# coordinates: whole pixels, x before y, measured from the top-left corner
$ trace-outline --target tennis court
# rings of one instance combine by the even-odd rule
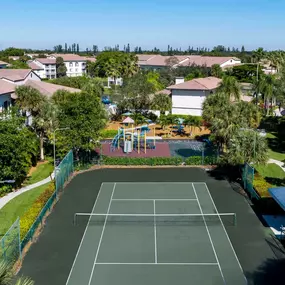
[[[99,193],[91,213],[74,213],[74,227],[81,223],[88,222],[65,285],[109,285],[114,284],[131,285],[135,284],[142,285],[194,284],[213,285],[229,284],[234,285],[247,284],[244,274],[226,231],[224,224],[235,226],[236,218],[234,213],[218,213],[206,183],[192,182],[119,182],[115,183],[102,183]]]

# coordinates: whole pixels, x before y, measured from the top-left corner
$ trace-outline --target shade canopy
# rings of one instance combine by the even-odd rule
[[[134,120],[129,117],[127,117],[127,118],[123,120],[123,123],[133,124],[134,122]]]
[[[269,188],[268,190],[273,199],[278,203],[281,208],[285,211],[285,187],[279,187],[275,188]]]
[[[127,113],[123,113],[122,115],[127,116],[129,116],[133,114],[130,112],[125,112]]]

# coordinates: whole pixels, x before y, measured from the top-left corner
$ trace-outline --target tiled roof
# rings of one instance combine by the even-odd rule
[[[81,92],[81,90],[60,85],[53,84],[41,81],[29,80],[28,80],[25,85],[30,86],[36,89],[42,93],[42,94],[47,96],[50,97],[57,91],[60,90],[64,90],[75,93],[80,92]]]
[[[9,64],[5,62],[0,60],[0,65],[7,65]]]
[[[214,77],[208,77],[204,78],[198,78],[188,81],[178,84],[167,87],[168,90],[176,89],[183,90],[212,90],[217,88],[220,84],[222,80],[218,78]]]
[[[12,83],[6,81],[2,79],[0,79],[0,95],[9,93],[13,93],[15,90],[16,85]]]
[[[49,56],[52,56],[56,58],[58,57],[62,57],[64,61],[86,61],[86,58],[84,57],[82,57],[76,54],[52,54]]]
[[[27,63],[32,70],[43,70],[43,67],[41,67],[32,61],[28,61]]]
[[[177,66],[187,66],[196,65],[200,66],[204,65],[210,68],[213,64],[217,64],[221,65],[226,62],[232,59],[235,60],[239,60],[238,58],[232,57],[216,57],[212,56],[190,55],[184,55],[172,56],[150,55],[137,55],[139,59],[138,64],[144,66],[164,66],[168,65],[166,63],[169,58],[176,58],[178,61],[176,65]]]
[[[11,81],[18,81],[23,80],[28,76],[31,71],[31,69],[0,69],[0,79],[3,78],[7,79]]]
[[[36,58],[37,61],[43,64],[56,64],[56,59],[46,58]]]

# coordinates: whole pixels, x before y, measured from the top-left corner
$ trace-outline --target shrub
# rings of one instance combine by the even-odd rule
[[[256,191],[262,198],[265,197],[271,197],[268,191],[268,188],[270,188],[273,186],[265,180],[260,174],[256,173],[255,174],[253,184],[254,187]]]
[[[108,138],[112,138],[116,136],[118,132],[118,130],[102,130],[101,133],[101,137],[104,139]]]
[[[182,158],[176,157],[157,157],[143,158],[123,157],[104,157],[103,159],[103,163],[107,165],[148,165],[152,166],[159,165],[177,165],[182,164],[183,161]]]
[[[12,192],[12,186],[10,185],[2,185],[4,186],[0,187],[0,197],[1,197],[11,192]]]
[[[54,192],[55,191],[55,187],[54,183],[50,183],[47,188],[34,202],[21,218],[20,223],[21,235],[22,240],[28,232],[40,213],[47,202]]]

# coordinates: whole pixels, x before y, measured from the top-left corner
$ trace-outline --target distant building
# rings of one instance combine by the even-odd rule
[[[56,72],[56,61],[55,59],[43,58],[37,58],[32,61],[28,61],[28,64],[31,69],[42,79],[48,78],[49,79],[53,79],[57,77]]]
[[[21,85],[30,86],[36,89],[46,96],[51,97],[56,91],[60,90],[64,90],[75,93],[80,92],[82,90],[59,85],[57,85],[41,81],[40,77],[32,70],[22,69],[0,69],[0,112],[3,112],[3,110],[7,110],[14,102],[17,98],[15,94],[16,87]],[[27,121],[30,122],[30,119]]]
[[[202,107],[203,103],[208,95],[215,92],[222,80],[218,78],[214,77],[208,77],[204,78],[198,78],[188,81],[184,82],[184,78],[176,78],[176,84],[165,88],[171,92],[172,104],[172,114],[183,115],[187,115],[202,116]]]
[[[0,60],[0,69],[8,68],[7,67],[8,65],[9,64],[5,62]]]
[[[62,57],[66,66],[67,70],[66,75],[70,77],[82,76],[83,75],[86,73],[86,64],[87,60],[91,60],[90,58],[82,57],[78,55],[74,54],[52,54],[47,57],[50,59],[54,59],[54,60],[58,57]]]
[[[218,64],[222,68],[224,68],[236,65],[241,64],[241,60],[235,57],[220,57],[208,56],[194,55],[172,56],[152,55],[140,54],[137,55],[138,59],[138,64],[141,69],[146,69],[157,70],[163,68],[169,67],[169,66],[174,68],[179,67],[185,67],[193,65],[210,67],[215,64]]]

